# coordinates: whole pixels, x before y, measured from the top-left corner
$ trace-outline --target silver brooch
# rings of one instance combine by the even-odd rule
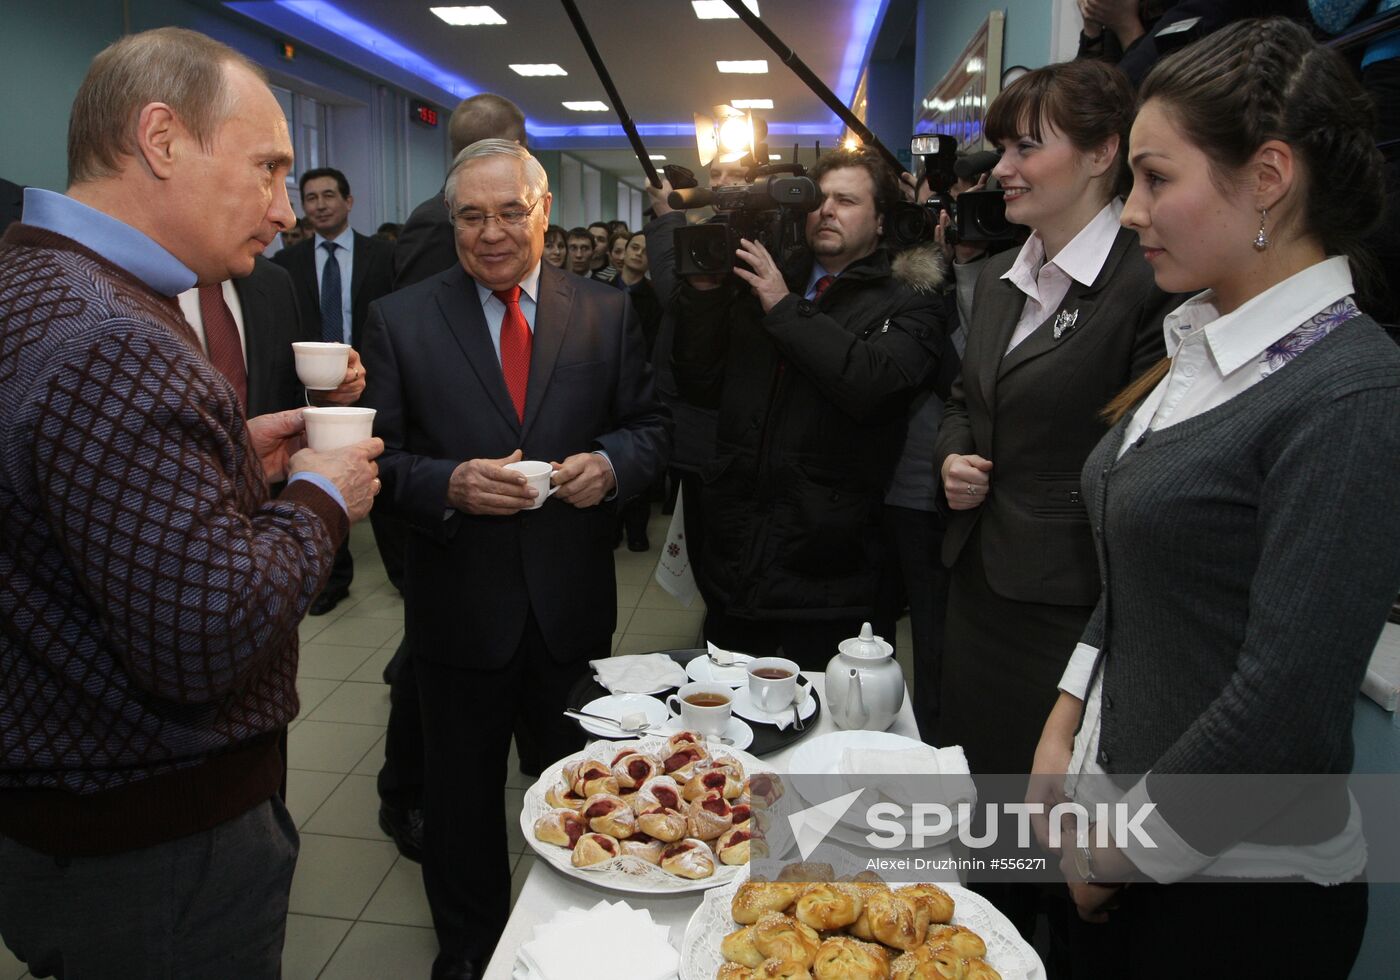
[[[1073,328],[1077,319],[1079,311],[1076,309],[1072,311],[1062,311],[1058,313],[1053,328],[1053,336],[1055,340],[1059,340],[1067,332]]]

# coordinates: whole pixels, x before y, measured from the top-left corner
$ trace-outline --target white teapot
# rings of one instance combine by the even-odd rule
[[[827,666],[825,684],[827,707],[835,724],[842,729],[885,730],[892,724],[903,704],[905,685],[902,671],[895,659],[892,645],[872,633],[871,623],[863,623],[860,635],[839,643],[839,652]]]

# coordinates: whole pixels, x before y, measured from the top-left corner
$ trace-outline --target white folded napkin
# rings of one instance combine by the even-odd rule
[[[518,957],[530,980],[614,980],[621,975],[634,980],[674,980],[679,968],[679,954],[669,941],[669,929],[655,924],[646,910],[633,909],[624,902],[601,901],[588,911],[572,908],[557,912],[549,922],[535,927],[533,939],[520,947]]]
[[[659,653],[615,657],[589,662],[595,671],[595,680],[606,689],[615,694],[632,693],[650,693],[669,687],[679,687],[687,682],[685,670],[667,655]]]
[[[919,803],[941,803],[952,806],[962,802],[973,803],[976,799],[976,789],[970,777],[970,770],[961,746],[935,747],[926,745],[912,746],[906,749],[888,750],[849,748],[843,750],[837,769],[842,774],[861,778],[862,782],[892,801],[905,804]]]
[[[768,713],[768,723],[773,725],[781,731],[793,725],[794,721],[793,710],[789,707],[778,713]],[[797,703],[799,712],[804,712],[810,696],[811,686],[809,681],[805,683],[799,680],[797,695]]]

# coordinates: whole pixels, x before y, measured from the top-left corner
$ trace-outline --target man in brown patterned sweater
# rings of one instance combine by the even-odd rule
[[[234,389],[204,354],[173,297],[194,285],[249,275],[255,255],[295,220],[284,187],[292,153],[283,114],[257,69],[231,49],[192,32],[164,28],[124,38],[97,56],[76,97],[70,123],[68,192],[27,191],[24,221],[8,228],[0,248],[0,938],[38,976],[274,977],[278,974],[297,833],[277,793],[284,769],[278,739],[296,713],[297,629],[351,523],[367,515],[377,488],[377,438],[327,454],[299,450],[303,430],[299,411],[244,420]],[[287,488],[269,500],[268,482],[283,479]]]

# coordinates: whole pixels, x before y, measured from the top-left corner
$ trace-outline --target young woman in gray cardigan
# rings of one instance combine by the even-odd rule
[[[1364,669],[1400,584],[1400,516],[1392,497],[1400,476],[1400,351],[1359,307],[1346,253],[1381,213],[1382,184],[1368,101],[1342,60],[1288,20],[1243,21],[1164,60],[1145,81],[1129,150],[1136,182],[1121,221],[1137,232],[1159,287],[1170,292],[1201,292],[1166,318],[1167,360],[1109,406],[1116,424],[1090,456],[1082,477],[1105,589],[1066,673],[1037,749],[1038,799],[1084,798],[1092,777],[1107,774],[1131,804],[1156,804],[1144,826],[1157,848],[1127,841],[1064,848],[1061,864],[1080,912],[1075,952],[1117,978],[1160,973],[1191,934],[1192,959],[1212,976],[1346,976],[1359,948],[1366,921],[1365,847],[1340,779],[1328,785],[1334,801],[1310,834],[1279,837],[1280,815],[1291,803],[1281,781],[1224,780],[1202,795],[1200,774],[1346,774],[1352,769],[1352,712]],[[1327,955],[1299,965],[1298,935],[1327,935]],[[1202,922],[1221,940],[1200,946]]]

